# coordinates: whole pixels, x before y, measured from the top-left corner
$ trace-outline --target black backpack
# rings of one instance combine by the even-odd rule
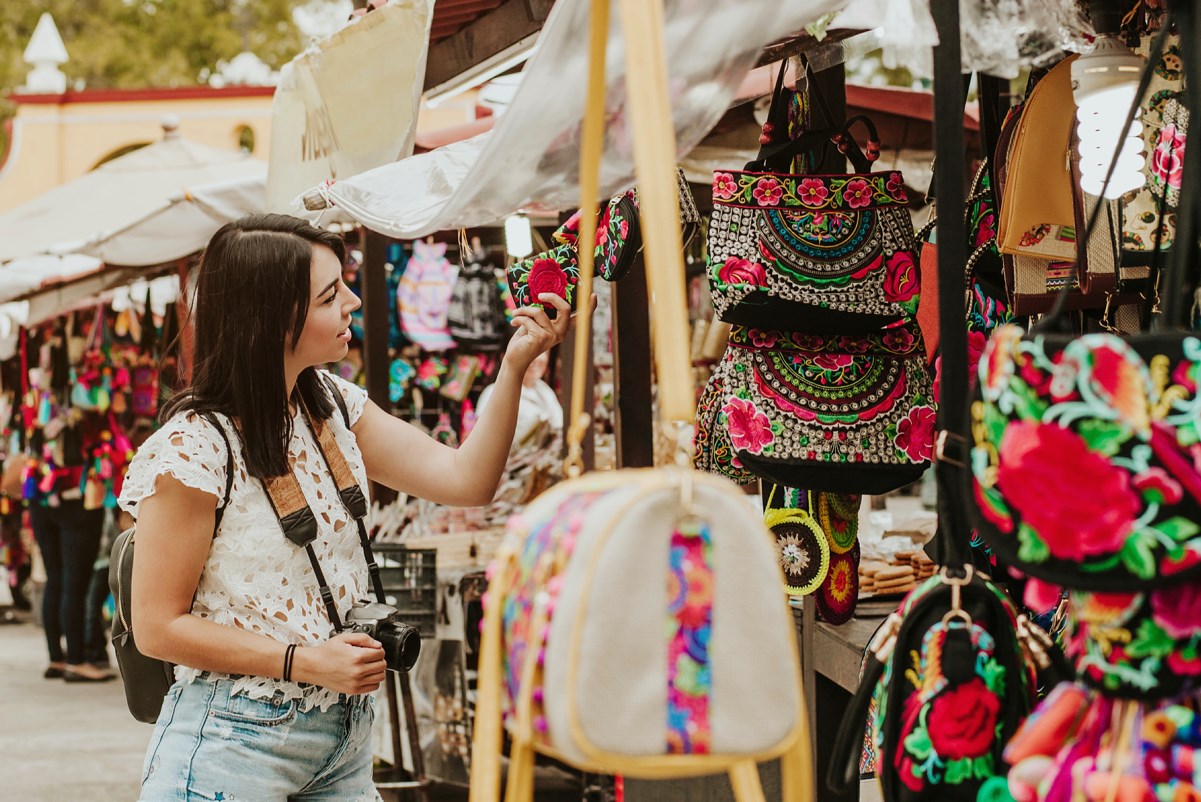
[[[164,698],[174,680],[174,665],[169,662],[147,657],[138,650],[135,640],[132,618],[132,578],[136,525],[116,537],[111,552],[109,566],[109,585],[115,604],[111,636],[126,696],[128,708],[135,719],[147,723],[155,723],[161,710]],[[224,428],[213,413],[205,412],[200,415],[220,433],[226,449],[226,486],[221,502],[215,511],[214,537],[229,501],[234,472],[233,454],[229,439]]]
[[[507,329],[505,311],[500,291],[497,271],[492,265],[476,261],[462,267],[452,291],[448,315],[448,328],[451,335],[461,345],[478,350],[497,350],[504,344]]]
[[[877,775],[887,802],[969,802],[992,797],[981,793],[982,785],[1002,786],[1006,783],[1001,751],[1034,706],[1037,668],[1055,676],[1067,668],[1063,658],[1046,633],[1019,615],[1006,593],[987,576],[969,565],[957,570],[944,569],[911,592],[877,632],[868,647],[861,682],[836,738],[826,784],[841,794],[859,782],[860,754],[866,722],[872,725],[871,738],[877,754]],[[876,702],[875,722],[867,722],[869,707]]]

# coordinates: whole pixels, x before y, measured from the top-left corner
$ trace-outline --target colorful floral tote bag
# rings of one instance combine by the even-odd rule
[[[842,493],[884,493],[916,480],[929,465],[933,447],[935,415],[930,375],[919,330],[911,324],[873,335],[829,337],[734,326],[725,357],[725,395],[720,408],[734,453],[742,466],[764,478],[787,486]]]
[[[913,316],[918,306],[920,282],[916,246],[902,175],[898,172],[871,173],[871,165],[879,157],[879,137],[870,119],[857,115],[838,127],[814,131],[782,144],[773,142],[773,131],[787,131],[787,105],[781,79],[777,85],[758,158],[741,171],[717,171],[713,183],[713,211],[708,234],[708,272],[715,309],[722,321],[749,326],[823,334],[864,333],[878,330]],[[789,172],[793,158],[833,142],[850,159],[854,173],[831,175],[797,175]],[[866,154],[860,150],[849,130],[855,123],[862,123],[869,132]]]

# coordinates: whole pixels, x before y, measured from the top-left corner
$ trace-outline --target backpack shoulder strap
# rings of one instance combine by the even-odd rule
[[[220,422],[215,413],[208,411],[200,412],[201,417],[216,429],[225,445],[226,459],[226,482],[223,496],[216,510],[214,531],[220,524],[231,497],[234,469],[233,448],[225,428]]]
[[[336,383],[330,374],[325,373],[323,377],[332,397],[340,411],[344,423],[347,429],[351,429],[351,424],[349,412],[345,401]]]

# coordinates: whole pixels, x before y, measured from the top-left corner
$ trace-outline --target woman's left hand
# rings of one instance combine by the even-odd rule
[[[555,308],[557,316],[552,320],[541,306],[522,307],[514,314],[512,325],[519,329],[509,341],[504,360],[521,373],[541,354],[563,341],[571,325],[572,311],[571,305],[564,299],[552,293],[544,293],[538,296],[538,300]]]

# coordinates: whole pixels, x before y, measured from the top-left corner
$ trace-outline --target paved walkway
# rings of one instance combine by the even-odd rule
[[[69,683],[41,678],[46,665],[46,647],[41,629],[30,623],[0,625],[0,768],[0,799],[27,802],[130,802],[137,799],[141,765],[153,727],[133,720],[126,707],[121,683]]]

